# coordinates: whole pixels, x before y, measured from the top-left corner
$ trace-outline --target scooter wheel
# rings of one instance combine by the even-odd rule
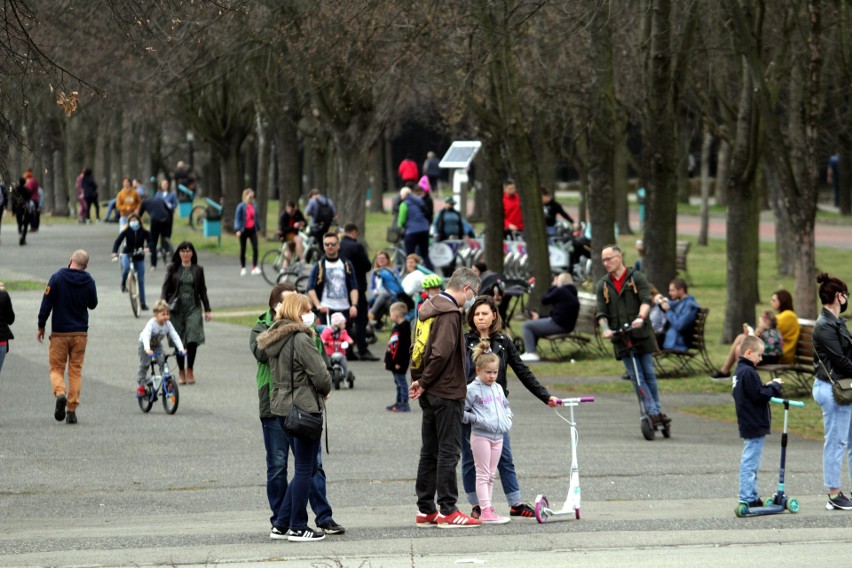
[[[575,519],[579,520],[580,518],[580,509],[578,508],[576,509],[575,510]]]
[[[788,510],[792,513],[796,513],[798,512],[800,507],[799,504],[798,500],[796,498],[792,498],[787,501],[786,506],[787,510]]]
[[[744,503],[741,503],[736,506],[735,512],[736,516],[741,518],[746,516],[749,510],[748,505]]]
[[[650,441],[654,440],[655,436],[655,430],[651,418],[646,416],[640,419],[640,426],[643,436],[646,440]]]
[[[549,515],[546,510],[549,509],[549,503],[544,495],[540,495],[536,498],[535,507],[535,516],[537,520],[541,525],[547,522]]]

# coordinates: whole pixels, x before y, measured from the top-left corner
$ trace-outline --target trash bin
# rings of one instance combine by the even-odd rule
[[[208,206],[206,212],[206,216],[203,222],[203,237],[221,237],[222,233],[222,206],[208,198],[207,201]]]
[[[178,187],[177,195],[178,203],[178,212],[179,218],[189,218],[193,207],[194,192],[181,184]]]

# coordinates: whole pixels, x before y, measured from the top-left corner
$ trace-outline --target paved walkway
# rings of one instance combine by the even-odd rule
[[[347,533],[312,545],[270,541],[264,489],[265,467],[255,388],[255,364],[247,348],[247,329],[215,321],[216,312],[265,301],[269,288],[259,277],[237,277],[235,261],[202,253],[215,319],[206,326],[207,343],[199,349],[197,385],[182,388],[179,412],[169,417],[156,405],[149,415],[139,412],[134,395],[135,342],[145,320],[134,318],[118,288],[117,267],[107,260],[115,226],[47,225],[24,247],[0,245],[0,279],[47,279],[79,245],[93,253],[91,271],[98,282],[101,304],[93,313],[78,426],[54,422],[45,347],[34,340],[40,292],[15,292],[12,297],[18,317],[12,331],[16,334],[0,380],[0,566],[264,565],[285,560],[288,566],[442,566],[476,560],[495,566],[639,566],[800,565],[804,558],[818,558],[821,566],[844,565],[852,514],[823,510],[820,442],[792,437],[788,454],[787,489],[803,503],[800,514],[738,520],[733,516],[740,445],[735,426],[693,417],[677,409],[707,402],[730,403],[729,394],[672,396],[662,402],[674,420],[672,439],[645,442],[639,431],[634,397],[611,395],[578,409],[583,500],[582,519],[542,525],[525,518],[505,525],[458,531],[419,530],[414,527],[414,483],[419,443],[419,411],[397,416],[383,411],[393,396],[393,382],[379,363],[354,363],[355,389],[333,392],[328,406],[330,454],[324,457],[336,520],[347,527]],[[569,432],[565,423],[510,379],[515,416],[512,443],[524,498],[530,502],[541,492],[557,505],[567,492],[569,468]],[[775,482],[780,436],[774,435],[766,446],[761,486],[767,495]],[[498,487],[494,499],[499,512],[508,509]],[[147,273],[150,282],[159,284],[163,272]]]

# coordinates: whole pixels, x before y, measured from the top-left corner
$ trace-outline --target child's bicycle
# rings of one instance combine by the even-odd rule
[[[164,355],[164,371],[162,375],[158,374],[156,358],[153,354],[150,358],[151,373],[147,378],[145,384],[138,387],[136,396],[140,408],[144,413],[148,413],[157,399],[161,398],[165,413],[174,414],[177,410],[179,403],[179,387],[170,372],[170,368],[168,364],[168,359],[173,356],[182,356],[177,351]]]
[[[535,502],[535,515],[538,522],[542,524],[547,522],[552,517],[557,517],[573,515],[576,519],[580,519],[581,493],[579,478],[579,470],[577,452],[579,437],[574,416],[574,408],[581,403],[594,402],[594,397],[564,398],[557,403],[562,406],[570,408],[568,419],[556,410],[556,414],[570,426],[572,443],[571,448],[571,471],[568,494],[561,510],[554,510],[550,508],[549,503],[545,495],[538,495]]]

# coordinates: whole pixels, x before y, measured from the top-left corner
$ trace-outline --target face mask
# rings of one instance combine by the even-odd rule
[[[467,311],[472,307],[475,300],[475,293],[470,299],[465,301],[463,308],[466,312]]]
[[[140,226],[138,221],[133,221],[129,222],[129,227],[133,230],[137,230],[139,227]]]
[[[311,312],[309,313],[304,314],[300,317],[305,325],[312,326],[315,320],[315,314]]]
[[[845,301],[840,304],[840,306],[839,313],[843,313],[846,311],[848,303],[848,301]]]
[[[273,307],[273,312],[276,313],[277,313],[281,305],[282,304],[278,303]]]

